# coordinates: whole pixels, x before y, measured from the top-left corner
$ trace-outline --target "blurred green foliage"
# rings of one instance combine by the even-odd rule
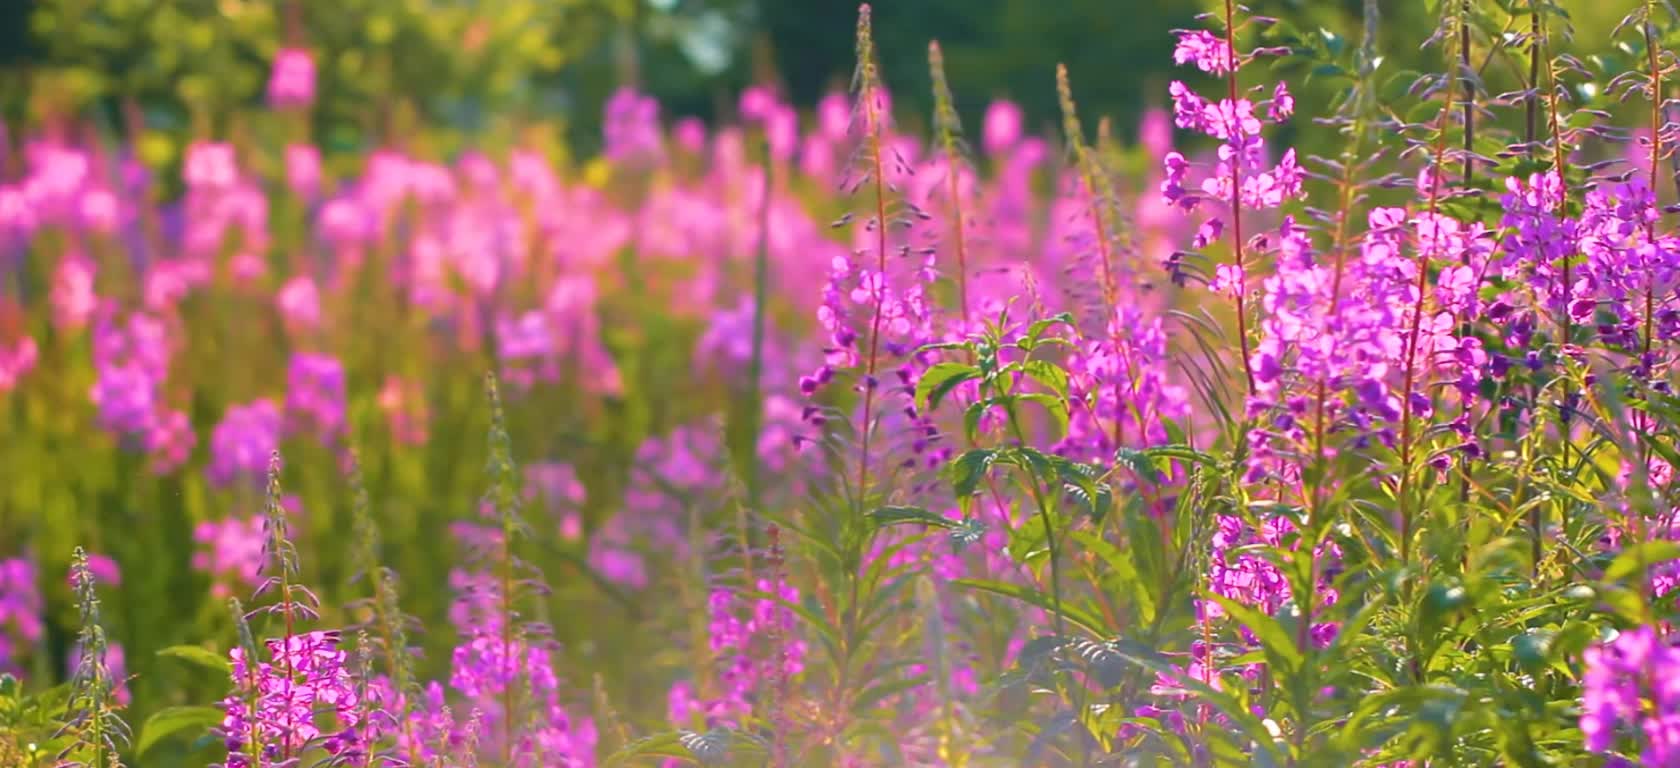
[[[32,123],[48,112],[96,110],[116,132],[140,114],[156,130],[226,135],[239,108],[261,101],[269,63],[282,45],[306,45],[318,58],[320,99],[311,121],[315,137],[333,149],[351,150],[399,136],[411,118],[437,128],[476,134],[498,121],[563,118],[574,146],[588,152],[598,141],[600,103],[621,83],[634,82],[659,97],[666,113],[724,117],[742,85],[775,80],[798,104],[811,105],[829,89],[845,86],[853,64],[849,30],[856,15],[856,0],[20,0],[0,8],[0,111],[10,124]],[[1064,61],[1089,115],[1112,115],[1120,132],[1129,132],[1142,108],[1163,103],[1168,80],[1195,75],[1172,67],[1170,30],[1193,25],[1195,14],[1219,5],[1208,0],[879,0],[874,11],[884,72],[905,115],[929,114],[926,41],[941,40],[959,110],[973,116],[994,96],[1020,101],[1034,129],[1055,120],[1053,67]],[[1383,4],[1382,37],[1392,71],[1431,68],[1433,52],[1417,49],[1438,14],[1436,1]],[[1358,0],[1256,0],[1253,11],[1357,40],[1362,4]],[[1575,9],[1574,24],[1585,39],[1602,39],[1617,12],[1612,3]],[[1335,93],[1307,88],[1302,109],[1328,103]]]

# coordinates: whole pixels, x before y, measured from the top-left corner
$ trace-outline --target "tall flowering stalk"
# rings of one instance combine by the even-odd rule
[[[80,628],[76,648],[78,656],[71,682],[72,686],[68,708],[74,714],[59,733],[73,735],[72,743],[58,757],[59,765],[68,768],[121,768],[121,752],[131,741],[131,731],[120,715],[121,706],[113,694],[122,681],[113,679],[113,668],[108,659],[109,648],[100,613],[97,581],[85,550],[77,546],[73,554],[71,575],[80,615]]]
[[[299,622],[320,619],[320,599],[299,580],[298,558],[281,501],[279,452],[270,456],[264,521],[266,577],[256,591],[256,598],[273,593],[274,603],[245,613],[237,600],[232,601],[241,642],[229,652],[234,691],[223,700],[224,718],[220,729],[229,752],[224,768],[260,768],[293,765],[313,745],[319,743],[332,754],[362,754],[377,732],[372,723],[365,722],[364,710],[346,664],[347,653],[339,648],[341,633],[335,630],[301,631]],[[248,619],[261,613],[281,620],[284,634],[258,644],[251,636]],[[324,735],[317,723],[318,707],[332,708],[342,730]]]
[[[382,703],[397,710],[389,715],[399,731],[398,745],[408,765],[419,765],[421,745],[415,731],[414,707],[421,694],[414,670],[414,660],[408,640],[408,617],[400,607],[397,573],[379,563],[382,539],[378,524],[373,518],[360,457],[352,452],[349,478],[352,494],[352,536],[358,548],[356,568],[352,577],[367,579],[369,592],[363,602],[372,615],[371,623],[385,666],[387,680],[384,688],[395,700]],[[368,636],[364,629],[357,647],[359,654],[367,654]],[[358,681],[365,688],[368,684],[367,675],[362,675]]]
[[[1086,142],[1065,65],[1058,64],[1056,76],[1058,98],[1063,120],[1063,130],[1075,173],[1081,185],[1100,269],[1101,323],[1110,343],[1115,366],[1113,381],[1115,408],[1112,427],[1112,447],[1117,450],[1124,445],[1124,409],[1128,399],[1122,395],[1121,388],[1134,374],[1125,346],[1119,337],[1119,308],[1118,281],[1114,237],[1119,234],[1119,225],[1113,209],[1113,190],[1098,154]]]
[[[1650,107],[1650,146],[1648,183],[1652,196],[1653,210],[1649,216],[1642,217],[1647,242],[1651,248],[1657,247],[1656,224],[1660,209],[1655,205],[1661,159],[1663,155],[1665,124],[1662,92],[1664,71],[1667,66],[1663,61],[1663,53],[1659,44],[1656,22],[1656,0],[1647,0],[1641,5],[1642,17],[1640,24],[1645,46],[1648,82],[1646,94]],[[1643,345],[1639,366],[1642,371],[1653,366],[1652,347],[1655,336],[1654,326],[1656,314],[1656,280],[1653,276],[1646,284],[1644,295]]]
[[[1164,160],[1166,176],[1161,189],[1166,201],[1188,212],[1207,200],[1224,207],[1230,222],[1232,261],[1215,267],[1210,286],[1217,293],[1233,297],[1237,316],[1239,343],[1247,394],[1255,395],[1259,383],[1249,335],[1246,266],[1249,244],[1244,238],[1242,213],[1278,207],[1301,194],[1302,174],[1293,149],[1286,150],[1275,167],[1267,167],[1262,120],[1255,115],[1256,103],[1239,95],[1237,72],[1257,55],[1275,52],[1264,48],[1240,55],[1235,46],[1238,29],[1234,3],[1227,0],[1224,14],[1225,34],[1223,39],[1205,30],[1180,30],[1173,60],[1180,64],[1192,64],[1205,73],[1223,77],[1226,96],[1211,103],[1177,80],[1170,85],[1176,125],[1205,134],[1221,142],[1216,164],[1198,188],[1185,187],[1192,166],[1182,153],[1170,152]],[[1193,244],[1202,249],[1223,238],[1226,219],[1214,214],[1203,220]],[[1276,122],[1293,114],[1294,98],[1281,81],[1273,92],[1267,116]]]
[[[961,122],[946,77],[943,53],[937,41],[931,41],[927,47],[934,102],[934,138],[943,157],[956,267],[957,301],[962,333],[971,331],[967,224],[963,204],[964,175],[972,171],[972,165],[969,160]]]
[[[512,765],[517,697],[514,647],[518,625],[514,596],[515,587],[513,543],[514,537],[522,532],[519,510],[520,498],[515,481],[517,474],[513,461],[510,437],[507,432],[501,397],[494,374],[487,374],[486,387],[491,409],[490,448],[487,465],[492,481],[486,500],[494,509],[500,529],[496,561],[499,584],[498,596],[500,616],[502,679],[502,765]]]
[[[1419,380],[1420,347],[1423,340],[1424,319],[1429,302],[1428,281],[1431,275],[1433,253],[1446,245],[1446,223],[1440,215],[1440,203],[1443,192],[1442,185],[1445,176],[1448,128],[1452,95],[1450,90],[1443,90],[1443,102],[1433,127],[1434,139],[1426,170],[1420,178],[1427,186],[1425,217],[1417,223],[1419,237],[1414,292],[1414,305],[1410,311],[1404,346],[1400,422],[1398,504],[1399,559],[1403,566],[1411,562],[1414,514],[1410,507],[1411,485],[1416,447],[1413,440],[1414,414],[1419,399],[1428,400],[1428,395],[1416,391]],[[1447,59],[1457,65],[1450,52]]]
[[[874,430],[874,402],[879,384],[877,377],[878,354],[887,293],[888,213],[887,181],[884,157],[886,149],[883,137],[887,106],[875,56],[871,24],[871,7],[867,3],[860,6],[857,24],[856,43],[857,68],[853,84],[858,93],[858,107],[863,121],[861,126],[864,161],[869,167],[868,182],[871,186],[874,215],[869,227],[874,234],[876,263],[872,286],[873,304],[866,345],[863,408],[862,412],[857,492],[860,500],[868,494],[871,441]]]
[[[278,601],[265,610],[271,615],[279,614],[285,628],[280,647],[284,651],[279,659],[282,674],[280,694],[286,702],[280,722],[280,742],[278,759],[282,763],[290,759],[301,745],[298,733],[302,726],[303,715],[292,704],[297,657],[293,652],[297,644],[297,623],[300,618],[315,619],[319,617],[319,599],[310,591],[298,582],[297,552],[290,538],[286,511],[282,505],[280,482],[281,460],[279,452],[273,451],[269,460],[264,516],[266,578],[255,594],[259,597],[272,590]]]

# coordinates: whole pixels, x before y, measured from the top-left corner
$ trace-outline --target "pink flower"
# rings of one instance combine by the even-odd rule
[[[188,147],[183,167],[183,179],[189,187],[209,189],[224,189],[232,187],[238,181],[238,172],[233,145],[228,143],[196,142]]]
[[[32,337],[25,335],[15,341],[9,350],[0,343],[0,393],[13,389],[21,378],[36,366],[38,355],[37,344]]]
[[[287,146],[285,154],[287,183],[292,192],[301,198],[312,198],[318,193],[321,180],[322,168],[319,150],[315,146],[308,144],[293,144]]]
[[[77,253],[72,253],[62,258],[54,272],[50,298],[55,325],[61,329],[70,331],[83,329],[97,307],[99,298],[95,292],[96,265],[93,261]]]
[[[196,434],[186,413],[178,410],[159,412],[153,417],[149,430],[145,436],[145,445],[152,458],[151,467],[155,474],[163,475],[171,473],[187,461],[196,442]]]
[[[321,316],[319,293],[314,280],[307,276],[299,276],[291,279],[280,290],[276,298],[276,303],[287,324],[300,329],[313,329],[319,327]]]
[[[991,103],[985,115],[982,132],[983,147],[988,154],[998,155],[1014,147],[1021,139],[1023,132],[1022,126],[1023,116],[1021,108],[1013,102],[1006,100],[996,100]]]
[[[1225,40],[1206,30],[1181,30],[1177,32],[1179,39],[1173,55],[1175,64],[1194,63],[1201,71],[1216,75],[1224,75],[1237,69],[1239,64],[1231,48]]]
[[[1268,115],[1275,122],[1281,123],[1287,119],[1293,114],[1295,107],[1295,99],[1289,91],[1285,82],[1279,81],[1275,88],[1272,101],[1268,109]]]
[[[422,387],[416,382],[408,381],[392,374],[386,378],[375,401],[389,423],[393,438],[402,444],[418,445],[426,443],[429,415]]]
[[[191,559],[191,567],[212,577],[212,596],[223,598],[233,595],[233,588],[248,589],[261,583],[260,570],[265,558],[264,550],[266,539],[263,520],[259,517],[200,522],[194,530],[193,537],[197,547]]]
[[[307,107],[314,103],[316,72],[314,61],[307,50],[295,48],[282,48],[276,56],[267,89],[268,99],[271,106],[277,109],[289,107]]]

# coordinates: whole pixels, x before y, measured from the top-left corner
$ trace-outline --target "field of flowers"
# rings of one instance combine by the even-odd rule
[[[1680,766],[1680,640],[1670,635],[1680,580],[1680,397],[1673,391],[1680,336],[1679,16],[1663,1],[1636,2],[1609,40],[1575,40],[1568,8],[1544,2],[1439,1],[1430,72],[1385,70],[1377,1],[1366,0],[1361,40],[1253,14],[1230,1],[1176,36],[1182,76],[1136,126],[1082,125],[1067,71],[1055,72],[1065,120],[1057,136],[1032,136],[1018,107],[996,100],[964,132],[936,42],[927,49],[935,113],[896,114],[862,6],[853,86],[804,115],[769,86],[741,92],[733,123],[668,118],[654,99],[623,87],[605,105],[602,156],[574,159],[542,129],[491,131],[476,147],[432,146],[419,137],[362,154],[335,154],[308,139],[318,64],[304,47],[274,58],[264,108],[178,147],[151,133],[118,140],[67,118],[4,127],[0,144],[0,766],[773,766]],[[1322,156],[1289,146],[1304,125],[1332,131],[1341,146]],[[1297,114],[1294,91],[1311,87],[1335,96],[1320,114]]]

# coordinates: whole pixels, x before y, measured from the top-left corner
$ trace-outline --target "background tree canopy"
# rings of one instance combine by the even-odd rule
[[[853,64],[851,27],[857,15],[854,0],[237,0],[25,0],[0,7],[0,110],[13,125],[44,110],[93,107],[121,132],[124,102],[140,106],[149,129],[214,133],[230,129],[215,122],[227,107],[260,100],[269,60],[283,44],[304,45],[317,52],[322,90],[314,132],[331,150],[361,147],[373,133],[388,136],[406,113],[465,135],[482,131],[495,120],[562,119],[574,149],[587,152],[598,143],[600,106],[614,87],[631,82],[657,96],[668,114],[726,118],[741,87],[754,82],[776,82],[797,104],[810,106],[829,89],[845,87]],[[1110,115],[1123,135],[1131,130],[1142,107],[1163,104],[1169,78],[1195,76],[1172,66],[1170,29],[1190,26],[1206,0],[878,0],[875,9],[879,56],[903,117],[929,114],[926,43],[941,41],[959,108],[973,120],[989,98],[1006,97],[1019,101],[1035,129],[1053,124],[1056,112],[1053,72],[1057,62],[1067,63],[1086,116]],[[1357,40],[1361,5],[1357,0],[1261,0],[1249,4],[1254,11]],[[1395,71],[1422,62],[1415,41],[1426,37],[1438,2],[1385,3],[1381,34]],[[1602,36],[1616,9],[1573,8],[1581,33]],[[1303,86],[1303,110],[1334,96]]]

